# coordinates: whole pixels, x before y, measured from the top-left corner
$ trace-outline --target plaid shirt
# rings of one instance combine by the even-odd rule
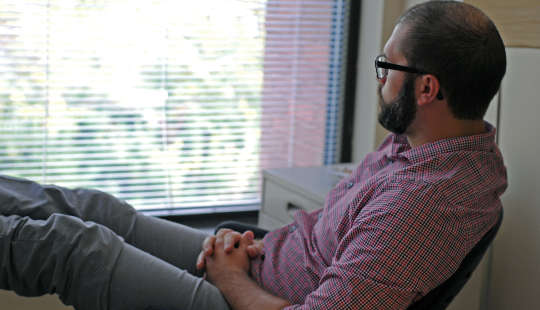
[[[464,257],[489,229],[496,223],[501,206],[499,197],[507,187],[506,170],[499,150],[494,141],[495,129],[486,122],[487,132],[479,135],[446,139],[411,149],[405,136],[389,135],[376,152],[369,154],[350,176],[345,178],[328,194],[324,208],[311,213],[297,212],[294,223],[267,234],[264,239],[264,256],[251,261],[251,276],[262,288],[295,304],[285,309],[403,309],[445,280],[456,270]]]

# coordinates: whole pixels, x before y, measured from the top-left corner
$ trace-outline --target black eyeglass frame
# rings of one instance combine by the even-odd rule
[[[379,59],[383,58],[387,58],[383,55],[378,55],[375,59],[375,68],[376,76],[378,80],[382,79],[388,75],[388,70],[394,70],[418,74],[427,74],[429,73],[424,71],[416,68],[405,66],[395,64],[384,61],[380,61]],[[437,99],[441,100],[445,99],[444,98],[440,90],[437,94]],[[383,76],[379,76],[379,68],[386,69]]]
[[[404,66],[391,63],[384,61],[380,61],[381,58],[385,57],[384,55],[380,55],[376,57],[375,62],[375,68],[377,79],[381,79],[388,75],[388,69],[393,70],[402,71],[412,73],[422,74],[426,74],[427,72],[411,67]],[[386,69],[385,73],[383,76],[379,76],[379,68]]]

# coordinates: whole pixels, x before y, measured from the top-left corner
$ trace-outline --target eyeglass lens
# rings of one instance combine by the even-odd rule
[[[382,68],[378,66],[376,66],[376,70],[377,78],[380,79],[384,78],[387,74],[388,73],[388,69]],[[376,61],[381,62],[386,62],[386,58],[383,56],[378,56],[376,59]]]

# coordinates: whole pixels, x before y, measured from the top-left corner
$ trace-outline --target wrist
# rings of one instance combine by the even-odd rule
[[[230,269],[225,272],[223,272],[215,277],[214,278],[213,284],[221,290],[223,290],[228,287],[231,287],[231,284],[237,283],[240,279],[246,278],[250,278],[247,272],[241,269],[235,269],[237,268],[233,269]]]

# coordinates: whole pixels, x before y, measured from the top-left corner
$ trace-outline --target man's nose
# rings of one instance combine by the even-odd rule
[[[378,79],[378,82],[382,85],[384,85],[386,81],[387,77],[386,76],[380,79]]]

